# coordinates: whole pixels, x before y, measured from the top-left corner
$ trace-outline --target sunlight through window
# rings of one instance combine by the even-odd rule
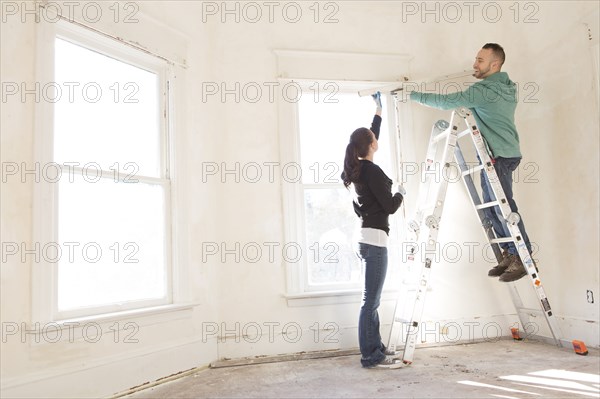
[[[61,90],[60,97],[54,105],[54,162],[65,166],[62,174],[69,177],[61,179],[58,185],[57,240],[70,251],[58,261],[57,286],[57,311],[62,312],[87,308],[90,314],[142,306],[143,301],[153,300],[164,303],[168,300],[169,266],[169,240],[167,228],[170,184],[167,173],[161,121],[161,79],[158,71],[120,60],[62,38],[55,38],[55,79]]]
[[[307,262],[307,278],[309,286],[322,288],[342,285],[346,287],[359,286],[361,279],[360,263],[355,252],[355,234],[359,221],[352,208],[353,190],[347,190],[342,186],[341,176],[346,147],[352,132],[359,127],[370,127],[375,111],[374,103],[370,97],[360,97],[354,92],[342,92],[335,95],[336,102],[318,102],[310,95],[302,96],[298,104],[300,153],[302,172],[305,237],[307,250],[310,255]],[[386,118],[393,116],[383,115],[378,151],[374,160],[390,178],[394,178],[391,162],[391,154],[395,149],[390,144],[390,133]],[[391,266],[397,264],[395,251],[390,251]],[[395,234],[400,226],[395,226],[391,234]],[[386,99],[384,96],[384,111]]]

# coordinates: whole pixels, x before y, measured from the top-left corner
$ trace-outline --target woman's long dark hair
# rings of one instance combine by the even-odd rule
[[[351,134],[349,143],[346,148],[344,163],[344,169],[341,177],[344,185],[347,189],[352,183],[357,183],[360,176],[360,162],[359,157],[363,158],[367,156],[369,151],[369,147],[372,143],[374,139],[372,132],[366,128],[362,127],[357,129]]]

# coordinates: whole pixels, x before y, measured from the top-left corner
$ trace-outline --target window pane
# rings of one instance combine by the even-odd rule
[[[159,80],[156,74],[85,48],[61,39],[55,39],[55,81],[53,94],[50,86],[44,94],[55,100],[54,158],[57,163],[78,162],[80,167],[90,162],[96,163],[104,170],[125,168],[125,173],[131,172],[124,165],[128,163],[135,163],[139,169],[136,173],[160,178],[159,91]]]
[[[301,149],[302,181],[306,184],[329,183],[341,182],[340,176],[343,169],[345,150],[352,132],[360,127],[370,128],[375,111],[375,105],[371,97],[360,97],[355,93],[336,93],[335,98],[340,102],[334,103],[315,102],[312,95],[303,95],[299,101],[299,125]],[[378,150],[373,160],[391,177],[389,138],[386,116],[384,112]],[[382,99],[385,108],[385,95]]]
[[[354,240],[360,221],[353,211],[352,202],[353,194],[347,190],[323,186],[323,188],[304,188],[305,224],[307,251],[308,284],[314,287],[329,285],[359,286],[362,282],[361,264],[355,253],[357,245]],[[359,127],[370,127],[375,111],[374,103],[370,97],[360,97],[355,93],[336,93],[337,103],[315,102],[312,95],[302,96],[298,104],[302,175],[304,184],[342,183],[340,179],[346,147],[352,132]],[[391,153],[397,149],[390,147],[390,131],[387,116],[384,111],[379,141],[379,151],[375,154],[374,161],[392,178]],[[398,232],[392,231],[390,237],[390,258],[389,280],[394,281],[398,267]],[[384,109],[386,98],[382,97]],[[395,223],[395,218],[390,218],[391,223]],[[401,226],[392,226],[392,230],[396,229]]]
[[[59,184],[58,242],[63,251],[58,264],[58,307],[61,311],[89,306],[97,306],[144,299],[163,298],[166,294],[164,213],[164,191],[161,186],[139,183],[116,183],[111,179],[102,179],[95,183],[87,182],[80,176],[72,183],[63,179]]]
[[[355,245],[353,241],[353,235],[357,227],[358,219],[353,211],[352,204],[352,195],[345,189],[308,189],[304,190],[307,257],[309,284],[358,283],[361,277],[360,263],[355,252]]]

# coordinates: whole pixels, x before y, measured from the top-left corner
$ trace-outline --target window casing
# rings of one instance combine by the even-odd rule
[[[50,164],[58,170],[58,179],[43,178],[35,187],[34,220],[34,240],[42,248],[49,248],[33,266],[33,318],[37,321],[52,321],[108,314],[173,304],[173,272],[170,126],[170,83],[173,67],[166,61],[82,27],[64,21],[39,27],[38,73],[42,96],[37,106],[35,158],[42,168]]]
[[[281,107],[282,131],[290,132],[281,136],[282,156],[285,161],[299,164],[302,171],[302,180],[283,179],[286,241],[300,244],[303,255],[299,261],[287,264],[288,286],[288,296],[316,295],[328,293],[356,292],[362,289],[363,270],[356,254],[356,232],[359,227],[359,220],[352,208],[354,188],[345,189],[340,178],[346,146],[351,133],[358,127],[370,127],[375,111],[375,106],[371,98],[357,96],[357,90],[368,86],[364,83],[335,82],[319,83],[324,90],[323,96],[315,96],[315,82],[298,82],[303,90],[298,102],[283,102]],[[384,96],[384,109],[378,151],[373,159],[394,182],[398,183],[398,152],[396,114],[391,97]],[[390,215],[391,230],[390,236],[388,281],[393,280],[397,273],[400,256],[399,232],[402,227],[401,208],[396,215]]]

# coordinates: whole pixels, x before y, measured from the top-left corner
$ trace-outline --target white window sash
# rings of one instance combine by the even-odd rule
[[[338,293],[359,292],[362,288],[362,283],[352,283],[310,284],[306,257],[311,255],[306,242],[304,194],[304,189],[321,189],[344,188],[341,184],[313,184],[295,183],[283,180],[282,184],[282,191],[284,215],[284,235],[286,242],[298,243],[306,252],[299,263],[286,263],[287,297],[292,297],[305,294],[317,296]],[[288,133],[280,135],[280,152],[284,164],[301,162],[300,153],[299,112],[297,103],[282,101],[280,107],[279,131]],[[385,134],[389,134],[391,170],[391,177],[395,184],[399,183],[400,178],[398,165],[401,159],[397,126],[397,114],[392,97],[388,95],[387,107],[384,112],[386,116],[382,125]],[[293,82],[299,84],[301,88],[311,94],[311,86],[317,83],[322,87],[324,83],[335,83],[340,87],[339,93],[354,93],[358,94],[358,90],[374,87],[390,86],[396,82],[371,82],[323,80],[279,79],[282,84]],[[392,219],[396,229],[402,228],[397,216],[392,215]],[[401,109],[401,113],[406,115],[406,109]]]
[[[170,145],[169,132],[173,131],[171,91],[174,84],[174,66],[159,58],[75,24],[62,20],[54,23],[42,21],[37,25],[37,50],[36,71],[37,81],[41,84],[54,81],[54,42],[57,37],[102,53],[111,57],[157,74],[160,87],[159,93],[161,154],[160,155],[160,178],[135,174],[135,179],[142,183],[162,186],[164,195],[165,235],[166,287],[165,296],[159,299],[132,301],[128,303],[100,306],[89,309],[77,309],[59,312],[57,308],[57,293],[58,270],[57,264],[49,263],[41,257],[41,263],[32,262],[32,321],[45,322],[166,305],[176,302],[184,303],[188,296],[188,291],[179,279],[188,273],[178,267],[173,246],[175,235],[172,226],[175,211],[173,204],[172,169],[173,149]],[[34,185],[33,220],[33,243],[57,242],[58,211],[57,183],[49,183],[42,180]],[[54,122],[53,117],[53,104],[41,100],[36,106],[34,125],[34,161],[42,165],[53,161]],[[103,171],[112,176],[113,171]]]

